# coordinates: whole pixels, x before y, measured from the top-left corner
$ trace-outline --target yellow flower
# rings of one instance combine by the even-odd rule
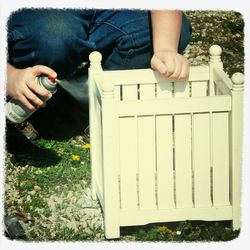
[[[72,160],[75,161],[79,161],[80,160],[80,156],[78,155],[73,154],[71,157]]]
[[[90,144],[85,144],[84,143],[83,148],[88,149],[90,148]]]

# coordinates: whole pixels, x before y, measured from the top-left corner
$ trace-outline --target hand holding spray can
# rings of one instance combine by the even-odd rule
[[[5,105],[5,110],[7,119],[12,122],[15,123],[20,123],[26,120],[31,114],[35,112],[30,110],[19,101],[12,98]],[[56,78],[49,78],[46,76],[41,76],[36,78],[36,83],[48,90],[53,94],[56,92],[57,83]],[[49,98],[45,99],[42,100],[46,102]]]

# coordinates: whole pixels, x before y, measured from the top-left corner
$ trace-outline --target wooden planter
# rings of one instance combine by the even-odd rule
[[[149,223],[191,220],[203,220],[207,221],[232,220],[233,229],[240,229],[241,162],[242,128],[243,74],[235,73],[231,80],[223,70],[223,66],[220,58],[221,50],[220,46],[215,45],[210,48],[210,62],[208,66],[191,66],[189,79],[185,81],[170,81],[151,69],[108,71],[103,71],[101,67],[101,55],[98,51],[90,53],[89,84],[91,159],[93,199],[98,198],[103,209],[105,226],[105,238],[118,238],[120,234],[120,226],[141,225]]]

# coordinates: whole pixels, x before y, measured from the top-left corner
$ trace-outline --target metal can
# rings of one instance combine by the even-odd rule
[[[11,98],[5,105],[5,108],[6,118],[13,123],[20,123],[26,120],[29,116],[35,112],[30,110],[26,107],[19,101],[14,99],[15,98]],[[57,82],[56,78],[49,78],[46,76],[40,76],[35,79],[36,83],[48,90],[53,94],[56,92],[57,88]],[[46,102],[49,98],[44,99],[44,98],[39,97]]]

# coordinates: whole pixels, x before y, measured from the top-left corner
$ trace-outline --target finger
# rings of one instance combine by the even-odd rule
[[[32,69],[34,75],[37,76],[41,75],[42,74],[46,75],[50,77],[55,78],[57,77],[57,73],[55,71],[48,67],[43,65],[35,65],[37,66],[33,66]]]
[[[47,99],[51,98],[52,95],[50,91],[47,90],[38,84],[34,81],[29,81],[31,82],[26,82],[27,87],[34,93],[43,98],[43,99]]]
[[[37,107],[35,108],[39,108],[44,106],[45,104],[45,102],[43,101],[37,96],[28,88],[26,89],[24,94],[27,99],[34,105]]]
[[[180,80],[183,80],[188,78],[190,69],[189,64],[189,62],[187,61],[184,63],[183,64],[182,69],[180,74],[179,77]]]
[[[158,57],[154,56],[151,61],[151,67],[155,70],[159,71],[160,73],[164,75],[167,71],[167,67],[166,66]]]
[[[28,99],[23,95],[19,98],[19,100],[25,107],[31,111],[35,111],[38,109],[31,103],[30,103]]]
[[[175,72],[176,64],[174,59],[170,59],[169,57],[169,60],[165,62],[165,64],[167,68],[167,72],[163,75],[166,75],[164,76],[168,78],[169,77]]]
[[[175,69],[173,73],[174,74],[172,74],[167,78],[172,79],[179,79],[180,73],[181,75],[182,68],[183,66],[182,61],[180,61],[176,60],[175,63]]]

